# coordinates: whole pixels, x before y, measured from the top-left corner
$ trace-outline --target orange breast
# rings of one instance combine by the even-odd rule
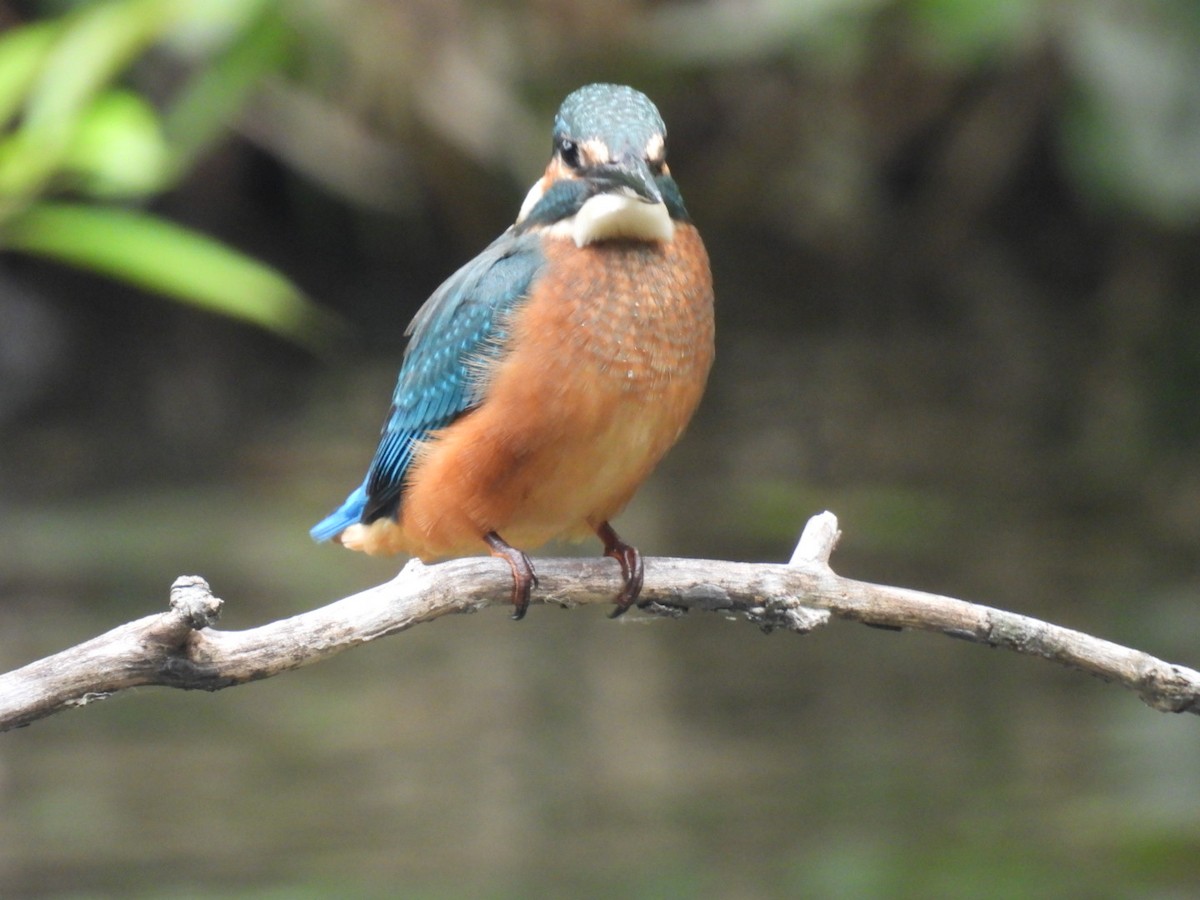
[[[494,530],[515,546],[531,549],[554,537],[578,535],[616,515],[683,430],[699,402],[713,357],[713,293],[707,255],[695,227],[682,223],[669,244],[617,240],[577,248],[571,240],[548,240],[546,270],[510,325],[511,350],[493,372],[481,405],[426,442],[411,470],[397,524],[384,519],[367,527],[360,546],[369,552],[406,552],[425,559],[480,551],[482,535]]]

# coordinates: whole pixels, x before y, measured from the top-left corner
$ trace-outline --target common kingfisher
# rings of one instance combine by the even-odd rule
[[[364,481],[335,512],[312,528],[312,536],[371,554],[409,554],[426,561],[488,549],[512,567],[514,619],[523,618],[537,579],[529,557],[521,548],[595,532],[624,577],[613,618],[637,602],[644,580],[640,551],[621,540],[610,524],[685,428],[700,400],[714,356],[713,288],[708,255],[666,164],[666,126],[651,99],[627,86],[591,83],[566,97],[554,121],[552,157],[541,179],[532,186],[513,225],[439,287],[418,311],[405,333],[410,337],[382,437]]]

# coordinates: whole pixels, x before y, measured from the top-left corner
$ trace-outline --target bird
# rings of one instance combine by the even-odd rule
[[[524,199],[514,224],[437,288],[412,319],[393,400],[365,478],[339,508],[311,529],[312,538],[371,554],[407,554],[425,562],[486,551],[507,561],[512,571],[512,619],[524,617],[538,579],[527,550],[559,538],[579,540],[593,533],[622,570],[612,618],[638,603],[645,575],[641,552],[621,539],[610,523],[685,430],[703,394],[714,356],[714,292],[708,254],[666,163],[666,126],[654,102],[630,86],[599,83],[581,87],[565,97],[553,122],[551,161]]]

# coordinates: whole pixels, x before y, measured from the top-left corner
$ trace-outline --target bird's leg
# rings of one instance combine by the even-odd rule
[[[595,528],[598,537],[604,542],[604,556],[615,558],[620,564],[624,582],[623,587],[615,599],[616,607],[609,618],[616,618],[623,614],[638,600],[644,582],[644,568],[641,554],[636,548],[622,541],[609,523],[605,521]]]
[[[492,555],[506,559],[512,570],[513,579],[512,602],[514,609],[512,620],[520,620],[525,616],[530,600],[531,589],[539,584],[529,556],[524,552],[511,546],[494,531],[486,534],[483,539],[488,545]]]

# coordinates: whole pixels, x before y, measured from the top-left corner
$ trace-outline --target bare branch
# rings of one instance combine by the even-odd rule
[[[0,731],[22,726],[68,707],[83,705],[133,686],[154,685],[214,691],[317,662],[342,651],[447,614],[473,612],[494,604],[506,604],[511,593],[511,570],[502,560],[472,557],[427,567],[413,560],[390,582],[305,613],[245,631],[222,631],[211,628],[222,606],[201,577],[183,576],[172,587],[170,611],[131,622],[87,642],[0,676]],[[1200,713],[1200,672],[1086,634],[1013,613],[934,594],[850,580],[836,575],[827,563],[839,536],[836,517],[827,512],[811,518],[788,565],[663,558],[648,559],[642,598],[651,613],[673,616],[694,609],[740,615],[767,631],[779,629],[805,633],[825,624],[832,616],[883,628],[927,630],[1042,657],[1126,686],[1159,711]],[[537,561],[539,585],[532,602],[569,607],[611,602],[619,586],[619,567],[614,560],[546,559]]]

